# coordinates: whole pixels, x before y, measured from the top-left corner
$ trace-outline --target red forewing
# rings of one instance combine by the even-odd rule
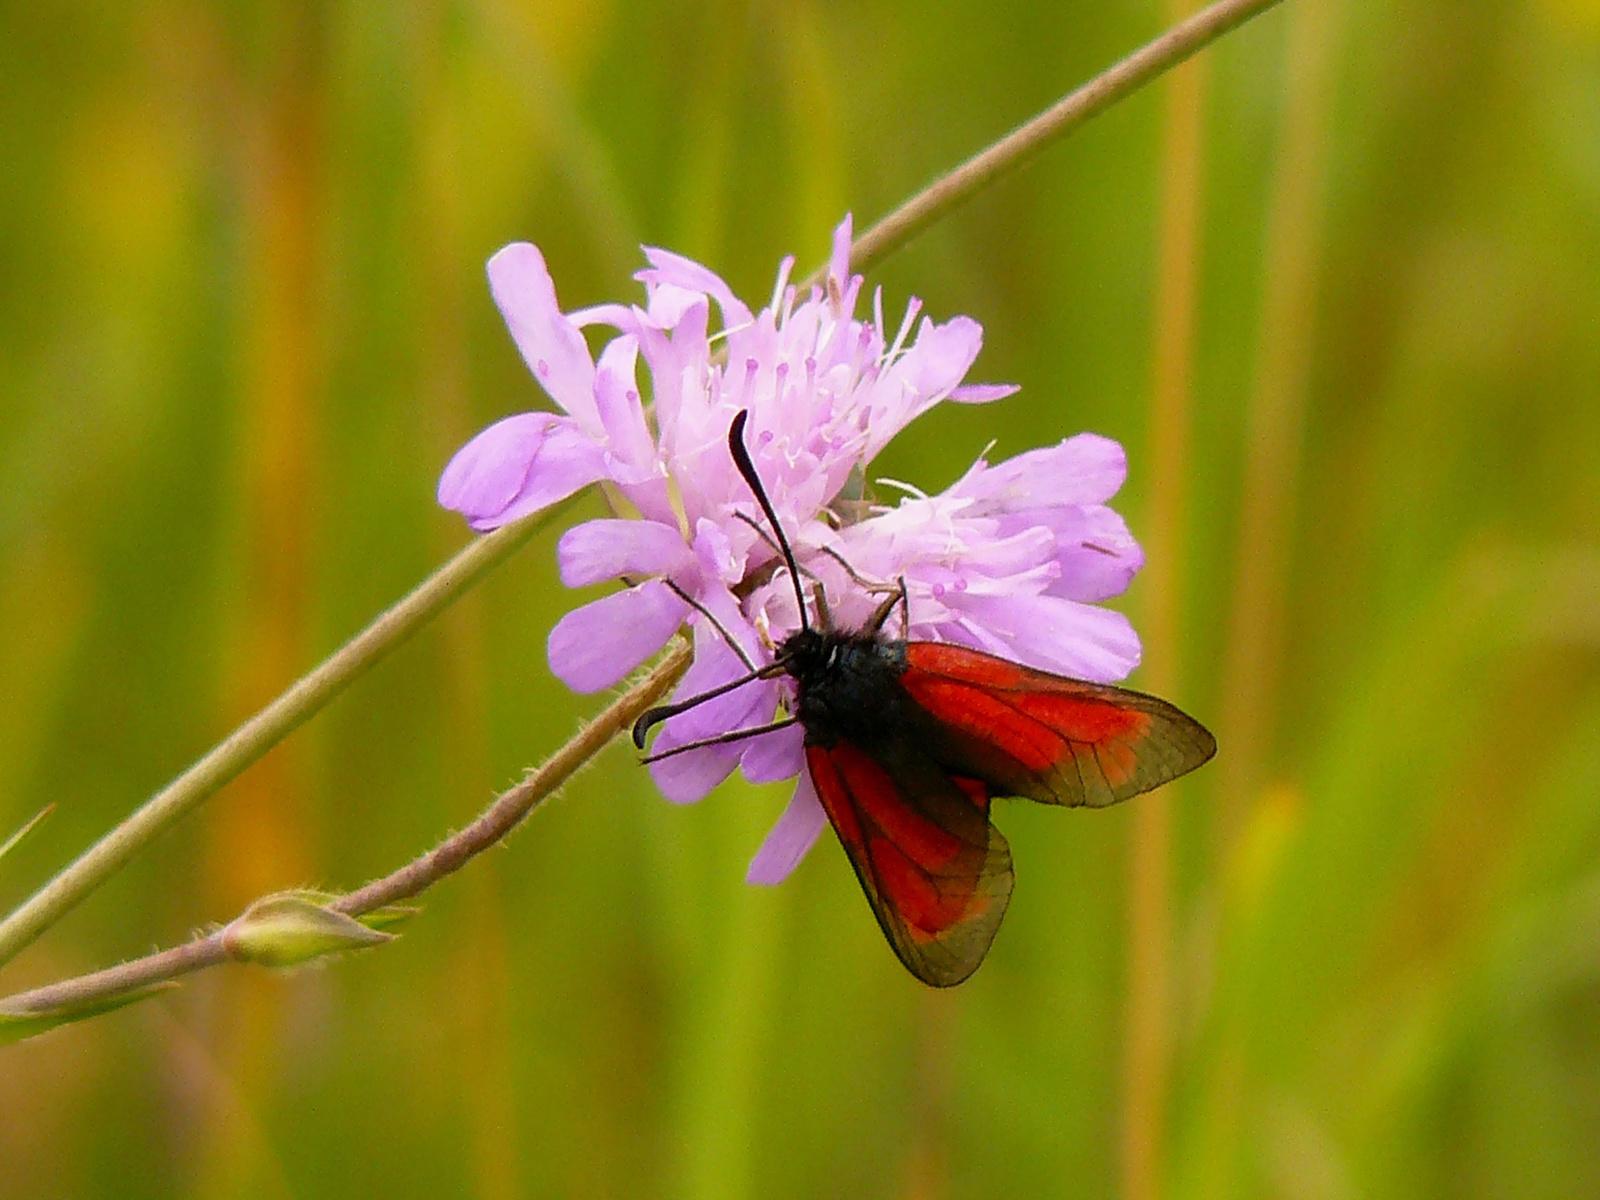
[[[1011,893],[1013,878],[1008,844],[987,820],[989,789],[976,779],[951,776],[918,749],[901,745],[874,757],[842,738],[830,746],[808,744],[805,755],[815,789],[846,851],[884,933],[904,965],[922,981],[941,988],[962,982],[979,966],[996,933]]]
[[[985,780],[994,794],[1010,794],[1062,805],[1102,807],[1155,788],[1199,766],[1215,754],[1215,739],[1198,723],[1167,702],[1138,692],[1059,677],[970,649],[941,643],[916,642],[906,645],[906,669],[900,680],[907,693],[935,720],[941,736],[934,753],[941,766]]]

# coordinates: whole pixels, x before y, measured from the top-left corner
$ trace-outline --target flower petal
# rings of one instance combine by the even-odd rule
[[[696,388],[702,388],[710,357],[710,348],[707,336],[708,306],[703,299],[698,299],[686,309],[670,334],[657,328],[641,327],[640,346],[651,372],[656,426],[660,433],[660,449],[676,467],[676,432],[680,412]],[[680,484],[683,474],[678,470]]]
[[[474,530],[487,531],[550,505],[606,475],[603,453],[570,418],[538,412],[510,416],[483,430],[456,453],[441,475],[437,497],[442,506],[463,513]]]
[[[1114,496],[1125,480],[1127,468],[1126,452],[1117,441],[1092,433],[1081,433],[1052,446],[1025,452],[992,466],[979,463],[945,494],[984,501],[986,511],[1014,511],[1063,504],[1100,504]]]
[[[881,378],[875,392],[867,457],[872,458],[907,424],[946,397],[957,387],[982,348],[982,326],[971,318],[960,316],[938,326],[925,317],[919,328],[915,343]]]
[[[842,293],[850,277],[850,254],[853,232],[853,214],[848,213],[834,231],[828,273],[830,278],[837,282]]]
[[[524,359],[545,391],[565,410],[592,432],[600,430],[593,397],[594,365],[580,330],[559,310],[554,286],[539,249],[526,242],[507,245],[490,259],[487,267],[491,292]]]
[[[708,268],[686,257],[655,247],[644,247],[644,253],[653,268],[636,273],[635,278],[652,285],[668,285],[707,295],[716,300],[722,313],[724,328],[746,325],[752,320],[752,314],[746,305],[735,296],[728,284]]]
[[[727,747],[715,746],[690,751],[651,763],[649,769],[652,779],[665,798],[675,803],[685,804],[698,802],[732,773],[737,763],[737,755]],[[672,748],[673,744],[667,731],[663,730],[656,743],[656,751]]]
[[[553,414],[530,412],[508,417],[481,431],[455,454],[442,472],[437,491],[438,502],[445,508],[464,513],[471,521],[498,515],[520,492],[542,445],[550,423],[556,419]]]
[[[602,351],[597,366],[594,391],[598,418],[609,445],[615,467],[627,468],[612,471],[613,479],[624,485],[638,484],[658,477],[655,446],[645,417],[637,383],[638,340],[630,334],[614,338]]]
[[[804,766],[803,749],[804,731],[799,725],[793,726],[754,738],[743,744],[740,764],[741,772],[748,781],[754,783],[770,783],[793,777],[802,771]]]
[[[693,553],[704,579],[708,581],[714,580],[730,586],[739,582],[744,573],[744,557],[736,554],[727,533],[715,522],[705,517],[697,521]]]
[[[666,576],[694,565],[694,555],[684,543],[677,528],[652,521],[604,518],[588,521],[567,531],[560,540],[557,553],[562,581],[569,587],[586,586],[625,575],[648,576]]]
[[[1045,518],[1057,538],[1056,554],[1061,570],[1060,576],[1046,589],[1049,594],[1084,602],[1097,602],[1121,594],[1144,564],[1144,553],[1123,520],[1114,510],[1100,505],[1085,505],[1051,511]]]
[[[602,598],[567,613],[550,632],[547,649],[552,672],[574,691],[588,694],[614,685],[666,644],[690,610],[686,604],[660,582],[654,580]]]
[[[782,882],[809,851],[827,824],[826,814],[817,797],[808,772],[802,770],[791,801],[751,861],[746,878],[748,884],[773,885]]]
[[[1012,384],[975,384],[958,386],[951,391],[948,398],[956,402],[977,404],[990,402],[1007,397],[1019,391],[1021,386]]]
[[[970,622],[977,622],[1010,647],[1010,655],[1026,665],[1080,679],[1108,683],[1123,679],[1140,661],[1140,642],[1127,618],[1119,612],[1048,595],[986,595],[969,592],[948,602]]]

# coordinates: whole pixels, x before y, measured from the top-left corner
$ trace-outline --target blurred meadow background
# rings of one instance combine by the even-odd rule
[[[1172,697],[1218,732],[1220,758],[1184,784],[1104,813],[1002,807],[1020,884],[984,969],[951,994],[918,986],[891,955],[831,837],[777,890],[745,887],[744,868],[787,793],[730,783],[695,808],[664,804],[625,748],[614,747],[509,842],[432,893],[397,944],[309,971],[213,970],[165,997],[0,1051],[0,1192],[17,1197],[661,1196],[666,1197],[1572,1197],[1600,1194],[1600,6],[1595,0],[1290,0],[946,219],[871,275],[895,315],[912,293],[938,318],[968,312],[988,330],[974,378],[1022,384],[1001,406],[938,410],[897,440],[874,471],[941,489],[992,439],[1003,456],[1089,428],[1127,445],[1132,474],[1118,502],[1152,559],[1123,602],[1147,639],[1137,684]],[[814,266],[843,211],[863,227],[930,179],[1149,38],[1182,12],[1147,0],[973,4],[423,0],[379,4],[63,0],[0,10],[0,833],[53,801],[56,813],[0,870],[9,906],[468,540],[432,494],[451,450],[498,416],[544,404],[487,296],[483,260],[511,239],[542,245],[566,307],[636,297],[640,242],[696,256],[761,302],[784,252]],[[555,527],[82,906],[4,972],[7,992],[171,944],[273,888],[356,885],[418,852],[563,741],[600,699],[572,697],[547,673],[543,639],[577,597],[555,578]]]

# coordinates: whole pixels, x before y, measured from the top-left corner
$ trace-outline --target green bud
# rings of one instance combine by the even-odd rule
[[[394,935],[376,930],[351,917],[322,906],[305,893],[289,892],[259,899],[222,931],[223,944],[231,958],[272,967],[285,967],[306,963],[322,956],[377,945],[393,940]]]

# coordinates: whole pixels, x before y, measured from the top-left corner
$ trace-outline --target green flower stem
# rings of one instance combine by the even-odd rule
[[[101,839],[0,922],[0,967],[8,962],[176,822],[227,784],[455,601],[545,525],[560,510],[548,510],[505,526],[472,542],[401,601],[246,722]]]
[[[416,895],[459,870],[483,850],[498,843],[547,798],[668,692],[686,670],[693,654],[688,642],[678,638],[663,658],[646,674],[540,766],[494,800],[472,823],[396,871],[326,904],[333,911],[355,918]],[[115,1006],[108,1002],[126,993],[155,990],[181,977],[232,960],[226,926],[187,943],[87,975],[55,983],[0,999],[0,1023],[55,1013],[93,1015]],[[41,1023],[39,1032],[53,1026]]]
[[[855,241],[851,250],[851,270],[865,273],[933,223],[1043,150],[1238,26],[1274,6],[1282,0],[1220,0],[1172,28],[944,176],[885,217]],[[818,286],[825,280],[825,266],[805,282]]]

